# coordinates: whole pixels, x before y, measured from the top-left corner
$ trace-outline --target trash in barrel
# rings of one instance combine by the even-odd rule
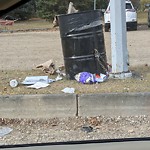
[[[106,60],[106,55],[104,42],[103,27],[101,19],[102,15],[100,10],[93,10],[91,11],[87,11],[76,13],[71,14],[59,15],[58,18],[59,23],[61,40],[63,53],[67,79],[75,79],[74,76],[79,73],[82,72],[87,72],[99,74],[99,73],[103,73],[105,74],[107,69]]]

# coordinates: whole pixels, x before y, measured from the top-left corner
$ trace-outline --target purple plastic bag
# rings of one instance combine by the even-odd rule
[[[86,72],[82,72],[78,74],[75,76],[75,79],[79,82],[84,84],[89,83],[95,83],[96,82],[95,77],[93,74]]]

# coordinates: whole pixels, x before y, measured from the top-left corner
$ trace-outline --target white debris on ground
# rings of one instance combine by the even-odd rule
[[[14,130],[8,127],[0,127],[0,137],[3,137],[13,131]]]
[[[37,82],[34,84],[26,87],[29,88],[38,89],[48,87],[49,85],[49,84],[41,82]]]
[[[49,83],[49,79],[48,76],[27,76],[23,82],[21,83],[25,85],[30,85],[34,84],[38,82],[47,83],[48,84]]]
[[[23,80],[22,84],[27,85],[29,85],[25,87],[30,88],[38,89],[48,87],[50,83],[54,83],[53,82],[62,80],[63,78],[62,76],[58,74],[58,76],[54,79],[49,79],[48,76],[30,76],[26,77],[24,81]],[[13,87],[17,87],[13,85],[15,84],[14,81],[16,81],[18,84],[17,80],[10,80],[12,81],[12,82],[10,86]]]
[[[63,89],[62,92],[66,93],[71,94],[75,93],[75,90],[76,89],[67,87]]]
[[[6,136],[0,138],[0,143],[1,145],[6,144],[4,145],[17,144],[42,143],[53,142],[81,140],[105,139],[123,138],[150,137],[150,116],[145,116],[123,117],[120,116],[116,117],[108,117],[100,116],[98,117],[88,117],[84,118],[80,117],[60,118],[62,119],[56,118],[44,120],[40,119],[36,120],[29,119],[31,120],[21,119],[0,119],[0,126],[6,126],[13,129],[13,131],[7,135],[4,135]],[[85,126],[89,130],[90,128],[90,132],[87,132],[87,130],[85,130]]]

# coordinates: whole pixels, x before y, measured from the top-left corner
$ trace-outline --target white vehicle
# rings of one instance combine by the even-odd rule
[[[150,4],[149,4],[148,17],[148,26],[150,29]]]
[[[126,0],[126,17],[127,29],[133,30],[137,30],[137,13],[133,6],[132,2],[130,0]],[[105,31],[106,32],[108,32],[110,28],[110,1],[109,4],[104,14]]]

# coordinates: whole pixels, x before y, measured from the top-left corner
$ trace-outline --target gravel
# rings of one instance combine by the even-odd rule
[[[0,121],[0,127],[8,127],[14,129],[11,133],[0,138],[0,145],[4,145],[25,144],[38,143],[57,142],[68,141],[83,140],[106,139],[123,138],[146,137],[150,136],[150,116],[145,116],[123,117],[119,116],[115,117],[109,117],[99,116],[97,117],[88,117],[84,118],[80,117],[66,118],[54,118],[46,120],[40,119],[36,120],[30,119],[7,119],[1,118]],[[92,128],[91,132],[86,132],[86,130],[82,130],[84,126],[91,128]]]

